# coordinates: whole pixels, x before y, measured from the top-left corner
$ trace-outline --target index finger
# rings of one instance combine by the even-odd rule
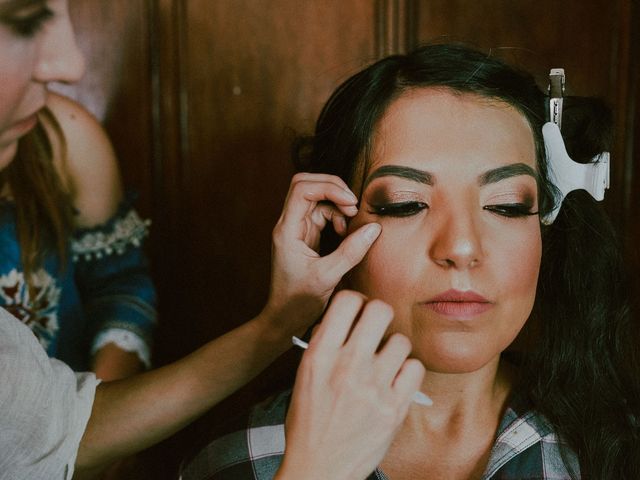
[[[356,197],[350,190],[343,187],[332,182],[324,181],[315,181],[303,180],[292,184],[285,201],[281,219],[282,223],[296,223],[304,218],[308,213],[310,209],[320,202],[327,201],[331,202],[345,214],[349,216],[355,215],[358,212],[356,206],[358,201]]]
[[[292,178],[292,184],[302,181],[311,181],[332,183],[346,190],[350,190],[348,186],[344,180],[337,175],[321,173],[300,172],[295,174]]]

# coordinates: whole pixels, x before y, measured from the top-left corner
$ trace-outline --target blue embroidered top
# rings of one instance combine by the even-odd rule
[[[136,352],[145,365],[149,365],[152,333],[156,322],[156,294],[148,272],[148,263],[141,246],[148,229],[148,221],[143,221],[126,201],[111,219],[97,227],[77,231],[69,243],[69,254],[64,266],[54,252],[46,256],[42,267],[33,274],[33,298],[30,293],[24,278],[16,230],[15,204],[3,200],[0,204],[0,305],[30,327],[50,356],[59,358],[76,370],[85,370],[89,368],[91,354],[111,341],[125,350]]]

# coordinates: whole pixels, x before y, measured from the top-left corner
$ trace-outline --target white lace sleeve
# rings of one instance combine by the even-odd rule
[[[125,216],[117,219],[109,230],[104,231],[99,229],[89,231],[81,235],[73,240],[71,247],[72,255],[75,262],[81,259],[90,260],[94,258],[98,259],[113,254],[122,254],[129,245],[140,246],[145,236],[147,236],[150,224],[150,220],[144,220],[139,217],[135,210],[129,210]]]
[[[132,352],[137,354],[140,360],[147,368],[151,368],[150,355],[150,349],[146,342],[141,337],[130,331],[125,329],[112,328],[103,331],[98,334],[94,340],[91,350],[91,355],[93,355],[100,349],[109,343],[113,343],[120,348],[128,352]]]

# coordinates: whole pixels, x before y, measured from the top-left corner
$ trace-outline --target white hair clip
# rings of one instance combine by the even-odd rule
[[[564,199],[571,191],[581,189],[588,191],[596,201],[601,201],[604,197],[605,190],[609,188],[610,166],[610,152],[603,152],[593,158],[590,163],[584,164],[576,162],[568,155],[560,130],[562,118],[563,97],[565,78],[564,69],[552,69],[550,75],[549,98],[550,96],[549,113],[550,121],[545,124],[542,130],[548,162],[549,177],[553,184],[558,188],[559,194],[553,210],[542,218],[542,223],[549,225],[555,220]]]

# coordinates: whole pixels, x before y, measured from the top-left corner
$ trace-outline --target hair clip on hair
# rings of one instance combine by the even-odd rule
[[[560,195],[553,210],[541,220],[545,224],[551,224],[555,219],[565,197],[573,190],[583,189],[589,192],[594,199],[601,201],[604,197],[605,191],[609,186],[609,173],[610,169],[609,158],[609,152],[604,152],[594,157],[590,163],[584,164],[576,162],[569,157],[558,125],[552,122],[548,122],[543,127],[543,134],[548,160],[550,179],[559,191]]]
[[[550,75],[550,85],[549,90],[550,102],[549,121],[544,125],[542,130],[548,161],[549,175],[552,182],[558,190],[560,195],[552,211],[542,218],[542,222],[547,225],[553,223],[560,209],[565,197],[573,190],[583,189],[589,192],[594,199],[601,201],[604,197],[605,190],[609,187],[610,165],[610,152],[604,152],[594,157],[590,163],[584,164],[576,162],[568,155],[560,130],[562,115],[562,99],[564,88],[564,69],[552,69]]]

